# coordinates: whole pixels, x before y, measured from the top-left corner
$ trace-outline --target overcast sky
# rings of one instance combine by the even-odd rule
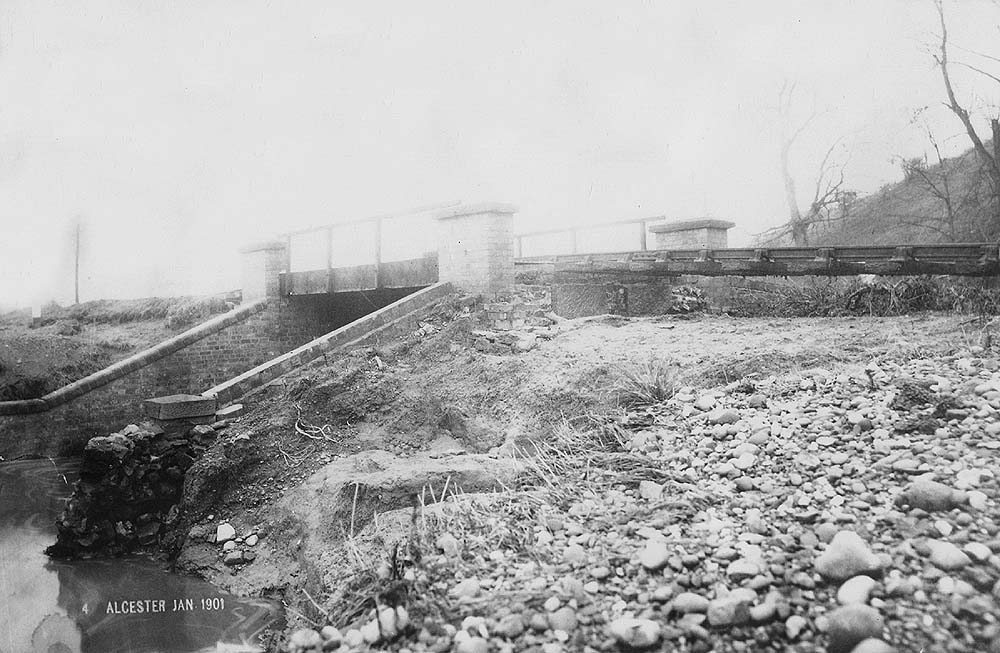
[[[941,105],[942,83],[929,54],[938,30],[931,0],[696,2],[406,2],[104,1],[0,0],[0,304],[72,298],[72,226],[78,216],[83,223],[82,299],[212,292],[238,287],[238,247],[289,229],[449,200],[510,202],[518,206],[518,231],[664,214],[679,219],[709,215],[735,221],[731,244],[783,221],[786,211],[777,159],[776,97],[784,81],[796,82],[796,120],[818,113],[791,154],[803,203],[825,149],[840,138],[850,186],[866,193],[901,177],[893,157],[923,155],[927,143],[910,119],[919,107],[952,154],[967,148],[958,123]],[[964,0],[947,5],[954,44],[998,54],[999,7],[991,0]],[[963,98],[992,102],[984,81],[957,72]]]

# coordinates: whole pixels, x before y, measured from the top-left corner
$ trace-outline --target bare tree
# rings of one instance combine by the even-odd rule
[[[1000,228],[1000,119],[996,116],[989,117],[992,141],[992,152],[975,128],[970,111],[960,104],[957,98],[949,71],[948,36],[943,0],[934,0],[940,21],[941,33],[939,52],[934,58],[941,72],[947,97],[946,106],[958,117],[981,160],[991,184],[993,192],[993,218],[995,222],[994,228]],[[985,76],[996,83],[1000,83],[1000,78],[969,64],[956,62],[956,65],[961,65]],[[998,59],[984,55],[993,60]]]
[[[844,190],[844,171],[847,161],[840,161],[835,155],[841,141],[836,141],[828,148],[820,164],[815,180],[812,199],[806,212],[800,209],[795,180],[791,173],[791,149],[801,135],[818,114],[814,111],[796,127],[792,127],[792,108],[795,84],[785,81],[779,93],[778,109],[780,125],[780,166],[789,214],[789,218],[786,223],[757,235],[760,242],[773,242],[790,238],[794,246],[808,246],[813,234],[820,223],[843,218],[850,194]]]

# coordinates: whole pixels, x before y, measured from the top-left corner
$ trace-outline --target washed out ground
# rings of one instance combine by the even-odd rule
[[[289,607],[289,630],[269,644],[289,650],[569,651],[651,647],[684,651],[848,651],[865,636],[879,637],[903,650],[950,651],[997,650],[1000,499],[995,447],[1000,401],[1000,367],[985,324],[964,315],[779,319],[686,316],[539,321],[536,347],[519,353],[485,344],[481,317],[454,301],[444,302],[417,332],[395,343],[328,357],[246,399],[248,412],[219,433],[219,443],[187,473],[178,566],[236,592],[280,598]],[[838,596],[842,582],[865,574],[853,596]]]

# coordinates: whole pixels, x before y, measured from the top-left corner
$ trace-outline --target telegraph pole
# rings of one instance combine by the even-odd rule
[[[81,224],[81,220],[78,215],[76,222],[75,235],[75,304],[79,304],[79,279],[80,257],[80,246]]]

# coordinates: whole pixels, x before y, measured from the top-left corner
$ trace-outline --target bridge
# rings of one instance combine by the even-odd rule
[[[668,221],[665,216],[518,234],[513,231],[514,206],[496,203],[467,205],[453,202],[295,231],[244,249],[240,306],[40,398],[0,403],[0,456],[77,454],[87,439],[133,420],[141,403],[151,397],[192,396],[211,413],[327,353],[364,344],[376,344],[416,330],[435,302],[453,291],[482,295],[488,302],[511,292],[517,270],[550,272],[552,308],[565,317],[613,312],[631,315],[654,314],[672,305],[672,285],[696,283],[709,299],[722,298],[746,276],[950,274],[973,277],[998,276],[998,248],[996,243],[764,249],[728,248],[726,234],[732,223],[714,219]],[[506,306],[509,329],[518,308],[498,302],[488,308]]]
[[[1000,246],[996,243],[930,244],[906,244],[883,246],[728,248],[726,232],[734,223],[711,218],[677,221],[658,216],[515,234],[512,228],[513,206],[501,204],[464,205],[450,201],[401,213],[386,214],[287,232],[277,240],[244,250],[254,275],[266,274],[267,279],[244,279],[244,296],[295,296],[417,289],[443,280],[472,292],[499,292],[512,286],[514,269],[554,271],[557,280],[567,281],[613,277],[760,276],[939,275],[982,277],[1000,275]]]

